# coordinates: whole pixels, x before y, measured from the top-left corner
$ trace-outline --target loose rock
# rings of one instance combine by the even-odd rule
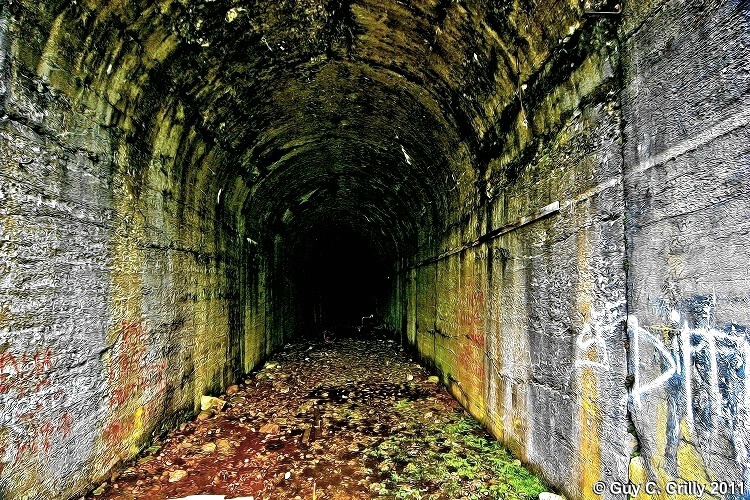
[[[273,423],[269,423],[262,426],[259,431],[260,433],[269,434],[278,434],[280,430],[279,426]]]
[[[549,492],[543,492],[539,494],[539,500],[564,500],[566,499],[562,496]]]
[[[205,408],[195,420],[154,443],[162,449],[148,451],[122,471],[116,484],[103,484],[88,500],[114,500],[187,498],[198,491],[230,498],[319,499],[370,499],[377,495],[388,498],[417,493],[439,484],[442,498],[497,498],[500,491],[504,500],[528,500],[547,489],[460,409],[442,385],[431,381],[428,372],[408,360],[404,352],[385,342],[336,339],[326,343],[290,346],[260,371],[246,377],[252,384],[231,389],[231,398],[205,396]],[[272,373],[274,378],[255,382],[256,373]]]
[[[183,479],[188,476],[188,473],[184,470],[179,469],[174,471],[169,472],[169,476],[168,481],[171,483],[179,481]]]
[[[201,396],[201,410],[206,411],[214,409],[219,411],[223,409],[226,402],[219,398],[208,396]]]

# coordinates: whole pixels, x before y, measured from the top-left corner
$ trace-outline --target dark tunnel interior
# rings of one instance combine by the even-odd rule
[[[376,322],[383,322],[391,278],[395,270],[394,254],[382,254],[383,248],[373,240],[374,235],[366,230],[368,221],[364,213],[358,227],[348,226],[334,220],[317,230],[309,231],[304,240],[293,249],[288,260],[293,288],[296,292],[297,304],[295,308],[300,316],[299,336],[305,337],[322,335],[326,331],[336,334],[352,333],[358,326],[370,326]]]
[[[524,463],[571,499],[591,499],[595,484],[738,477],[750,491],[750,311],[747,236],[750,232],[750,2],[731,0],[0,0],[0,498],[76,498],[150,447],[156,436],[206,412],[203,402],[238,384],[293,342],[325,347],[325,337],[375,331],[424,366],[455,400]],[[263,379],[272,390],[284,381]]]

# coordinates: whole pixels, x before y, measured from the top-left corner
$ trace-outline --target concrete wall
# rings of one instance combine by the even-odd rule
[[[56,45],[35,46],[42,38],[26,34],[50,30],[41,16],[11,26],[3,16],[3,107],[0,122],[0,417],[0,498],[68,498],[82,494],[119,462],[133,456],[156,434],[197,411],[201,394],[219,391],[278,345],[265,326],[266,292],[266,265],[257,248],[247,242],[217,196],[216,180],[201,174],[222,161],[222,153],[184,127],[180,105],[161,109],[152,123],[140,124],[93,90],[70,91],[73,78],[51,62],[61,53]]]
[[[625,262],[623,169],[618,101],[618,45],[611,43],[611,26],[590,23],[578,36],[583,51],[574,68],[561,69],[554,57],[541,67],[526,94],[529,106],[516,112],[512,124],[500,136],[502,146],[488,173],[486,185],[492,196],[486,200],[477,199],[471,224],[457,223],[438,245],[440,252],[404,272],[405,292],[413,308],[406,312],[407,330],[415,333],[410,338],[424,358],[436,367],[455,396],[519,456],[573,498],[595,497],[591,492],[593,483],[601,479],[627,481],[629,456],[624,325],[625,315]]]
[[[398,2],[391,25],[381,27],[377,8],[353,7],[368,34],[346,48],[387,75],[388,85],[408,97],[424,85],[424,108],[393,105],[413,101],[364,98],[396,108],[365,122],[383,138],[417,135],[437,122],[455,127],[442,141],[411,140],[408,151],[399,141],[359,186],[391,186],[387,166],[400,157],[409,196],[375,191],[353,213],[391,203],[398,231],[412,230],[409,210],[421,210],[418,250],[403,259],[390,302],[390,321],[439,373],[456,397],[516,453],[571,498],[595,498],[593,484],[726,480],[750,489],[750,388],[748,384],[748,181],[749,17],[746,1],[651,1],[627,3],[623,16],[579,18],[579,2],[560,2],[527,15],[527,4],[440,3],[444,12],[411,25],[411,12]],[[236,105],[219,99],[237,80],[222,82],[221,66],[200,50],[202,18],[174,27],[169,19],[182,9],[180,1],[140,10],[128,2],[65,8],[53,2],[14,2],[14,14],[0,1],[0,472],[0,498],[62,498],[78,495],[148,443],[153,434],[194,412],[201,394],[219,390],[241,372],[250,370],[295,329],[294,295],[282,238],[256,235],[245,204],[268,178],[269,191],[253,200],[270,221],[284,201],[308,192],[307,183],[235,163],[238,157],[285,157],[273,149],[245,154],[246,141],[272,114],[295,141],[299,123],[319,129],[299,108],[303,89],[317,99],[323,89],[339,96],[367,84],[331,70],[352,62],[331,64],[318,86],[291,85],[278,90],[278,104],[246,84],[259,113],[230,115],[253,123],[224,142],[239,149],[227,152],[214,140]],[[259,74],[272,78],[298,59],[269,63],[269,40],[260,43]],[[324,178],[331,156],[311,154],[302,172]],[[167,79],[184,70],[197,87],[172,90]],[[188,32],[179,53],[173,29]],[[433,111],[439,120],[426,120],[418,110]],[[250,74],[258,67],[248,64],[235,74]],[[429,43],[414,26],[435,34]],[[336,111],[344,105],[334,99],[325,103]],[[494,16],[491,24],[473,16]]]
[[[513,125],[500,135],[501,153],[486,175],[489,198],[474,197],[470,217],[457,218],[452,230],[436,243],[422,245],[422,254],[401,272],[398,292],[406,298],[391,315],[426,362],[435,366],[452,392],[506,444],[571,498],[601,498],[592,491],[595,482],[643,485],[650,479],[664,492],[670,481],[683,485],[690,480],[712,489],[711,481],[730,481],[735,494],[713,488],[714,497],[738,498],[750,479],[750,390],[745,367],[750,358],[748,339],[748,182],[749,8],[744,2],[673,2],[628,4],[616,31],[608,31],[609,21],[601,18],[580,28],[578,47],[584,47],[568,74],[560,75],[553,56],[543,63],[525,93],[526,107],[511,115]],[[697,493],[685,491],[660,498],[694,498]],[[606,498],[624,498],[609,491]]]
[[[750,4],[738,1],[646,2],[623,23],[624,74],[625,188],[627,195],[629,373],[633,375],[630,408],[642,452],[630,462],[630,477],[638,483],[648,479],[664,484],[669,480],[707,482],[725,480],[750,492],[750,380],[747,369],[750,358],[750,251],[746,242],[750,233],[750,55]]]

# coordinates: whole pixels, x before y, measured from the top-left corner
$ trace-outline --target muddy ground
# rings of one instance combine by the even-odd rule
[[[152,447],[85,498],[92,499],[153,499],[182,498],[193,495],[224,495],[228,498],[283,499],[423,498],[428,499],[481,498],[534,499],[547,488],[466,414],[444,388],[392,340],[341,338],[314,343],[289,345],[258,370],[218,399],[203,398],[205,407],[214,405],[195,419],[154,442]]]

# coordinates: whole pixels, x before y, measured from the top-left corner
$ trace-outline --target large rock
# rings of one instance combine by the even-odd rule
[[[222,410],[226,402],[219,398],[208,396],[201,396],[201,411],[208,411],[214,409],[218,411]]]
[[[169,472],[169,478],[168,480],[170,483],[179,481],[183,479],[188,476],[188,475],[187,471],[183,470],[179,469],[181,470],[177,470]]]

